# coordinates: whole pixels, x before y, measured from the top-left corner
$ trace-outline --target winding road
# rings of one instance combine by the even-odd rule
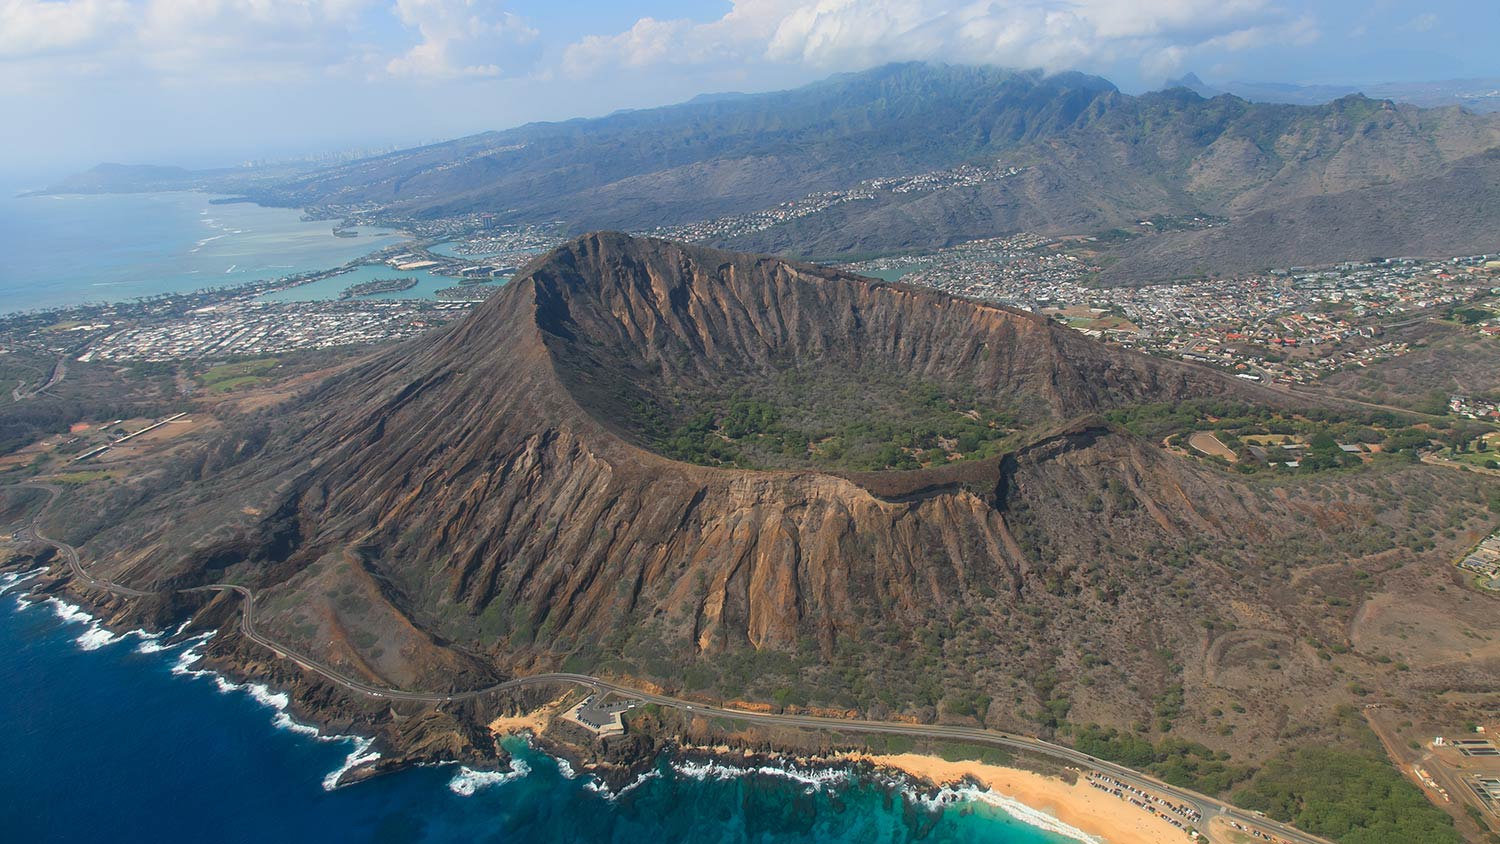
[[[46,381],[30,391],[25,390],[27,380],[21,379],[16,387],[12,392],[12,399],[17,402],[23,401],[40,395],[63,381],[67,374],[66,356],[58,358],[49,373]]]
[[[585,674],[549,673],[520,677],[473,690],[447,693],[417,692],[377,686],[355,679],[281,644],[256,631],[254,621],[255,591],[239,584],[218,583],[175,590],[179,592],[234,592],[242,598],[239,632],[249,640],[347,690],[377,698],[430,703],[457,702],[524,687],[546,685],[574,685],[710,717],[719,717],[757,724],[854,733],[904,735],[919,738],[958,741],[1027,752],[1098,771],[1128,785],[1153,793],[1177,804],[1193,808],[1203,817],[1197,827],[1205,836],[1209,822],[1218,816],[1263,832],[1286,844],[1332,844],[1325,840],[1206,795],[1173,786],[1129,768],[1087,755],[1075,749],[1034,738],[989,729],[755,712],[724,708],[648,692]],[[149,597],[156,594],[93,577],[84,568],[73,545],[43,535],[39,523],[58,496],[59,488],[42,484],[24,484],[26,488],[47,490],[48,501],[34,516],[25,533],[59,551],[74,577],[89,587],[128,597]]]

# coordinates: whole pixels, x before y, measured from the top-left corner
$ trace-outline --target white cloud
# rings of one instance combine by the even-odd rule
[[[1417,32],[1428,32],[1435,28],[1439,22],[1439,17],[1434,13],[1428,12],[1415,17],[1407,23],[1406,27],[1412,31]]]
[[[648,17],[639,19],[628,31],[612,35],[590,35],[568,46],[563,53],[562,70],[570,76],[587,76],[611,66],[640,67],[662,64],[681,64],[732,63],[761,58],[780,23],[804,5],[796,0],[736,0],[731,10],[718,20],[702,23],[685,20],[660,20]]]
[[[0,0],[0,58],[16,58],[61,51],[80,49],[97,43],[127,20],[131,10],[126,0]]]
[[[294,79],[313,69],[337,62],[358,49],[350,34],[359,17],[375,0],[146,0],[139,8],[132,41],[119,45],[126,55],[168,80],[199,80],[206,76],[223,80]]]
[[[315,75],[363,78],[497,76],[535,58],[529,53],[518,55],[515,48],[535,38],[538,33],[506,8],[507,0],[0,0],[0,61],[0,83],[38,88],[81,77],[188,85],[213,82],[299,81]]]
[[[498,3],[487,0],[396,0],[395,7],[399,18],[406,26],[419,32],[422,40],[408,52],[390,61],[386,68],[392,75],[442,78],[503,75],[501,62],[511,47],[535,39],[538,33],[517,16],[506,10]]]
[[[1215,51],[1238,51],[1280,39],[1304,43],[1318,34],[1312,17],[1293,14],[1271,0],[808,0],[734,0],[732,11],[708,23],[644,18],[623,33],[587,37],[566,48],[562,68],[574,77],[595,74],[612,67],[640,67],[658,64],[709,64],[735,60],[797,64],[819,69],[852,69],[898,60],[933,60],[960,63],[984,63],[1061,70],[1093,62],[1136,61],[1148,72],[1170,72],[1187,59]]]

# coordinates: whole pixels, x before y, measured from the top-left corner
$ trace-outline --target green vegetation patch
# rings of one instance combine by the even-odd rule
[[[1448,815],[1430,803],[1420,791],[1393,768],[1377,739],[1353,709],[1340,711],[1339,740],[1332,742],[1310,742],[1287,750],[1266,764],[1235,797],[1236,804],[1292,824],[1307,832],[1328,837],[1345,844],[1460,844],[1462,840]]]
[[[1149,773],[1173,785],[1210,794],[1222,793],[1250,776],[1252,769],[1246,766],[1229,764],[1229,754],[1212,750],[1198,743],[1170,738],[1155,744],[1139,736],[1091,724],[1087,726],[1068,726],[1064,732],[1071,733],[1074,747],[1084,753]],[[1164,702],[1159,698],[1157,708],[1160,714]]]
[[[111,478],[111,474],[106,471],[96,470],[94,471],[84,471],[60,474],[51,476],[47,480],[52,482],[77,485],[90,483]]]
[[[765,468],[814,467],[860,471],[917,469],[994,456],[1017,430],[1017,419],[988,405],[973,390],[871,371],[831,374],[789,370],[721,392],[679,395],[670,405],[641,401],[633,409],[645,422],[645,434],[655,448],[672,458],[702,465]]]
[[[238,388],[263,382],[268,379],[261,376],[251,375],[246,375],[229,378],[215,382],[207,387],[211,392],[220,393],[229,392]]]
[[[1358,411],[1321,408],[1286,410],[1261,405],[1217,400],[1199,400],[1186,402],[1135,405],[1107,412],[1106,417],[1113,423],[1158,442],[1183,449],[1187,453],[1214,462],[1229,463],[1223,456],[1208,455],[1188,446],[1189,437],[1196,432],[1210,433],[1235,455],[1234,469],[1247,474],[1268,470],[1287,471],[1295,461],[1297,473],[1305,474],[1363,465],[1367,460],[1397,455],[1406,460],[1416,460],[1423,451],[1445,444],[1462,451],[1490,428],[1459,419],[1417,424],[1401,414],[1383,411]]]
[[[204,387],[220,390],[232,389],[235,385],[250,383],[247,379],[260,380],[280,364],[280,360],[274,357],[226,363],[211,367],[197,376],[198,383]]]
[[[1479,324],[1496,318],[1498,314],[1486,308],[1474,306],[1455,308],[1448,313],[1448,319],[1468,325]]]
[[[968,761],[975,761],[985,764],[999,766],[1009,766],[1014,760],[1014,755],[1003,748],[965,742],[944,741],[936,744],[934,748],[938,756],[949,762]]]

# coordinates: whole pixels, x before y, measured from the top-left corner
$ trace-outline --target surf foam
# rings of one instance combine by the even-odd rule
[[[975,785],[945,786],[934,791],[918,786],[905,776],[895,778],[876,776],[873,780],[881,785],[897,789],[914,802],[930,811],[938,811],[958,803],[982,804],[998,809],[1016,820],[1036,828],[1073,839],[1084,844],[1104,844],[1100,839],[1062,821],[1052,815],[1008,796]],[[852,782],[857,775],[851,770],[839,768],[801,768],[794,765],[765,765],[745,767],[714,761],[673,762],[671,766],[676,774],[698,780],[726,780],[748,776],[766,776],[787,779],[804,784],[806,794]],[[658,772],[653,769],[611,797],[618,797]],[[589,789],[608,793],[607,789],[601,785]]]
[[[753,775],[782,778],[801,783],[806,786],[806,793],[811,794],[828,787],[848,783],[854,774],[849,770],[834,768],[813,768],[804,770],[795,766],[762,765],[750,769],[725,763],[711,761],[705,762],[689,761],[672,763],[673,770],[680,775],[699,780],[713,779],[726,780]]]
[[[919,803],[932,810],[940,810],[946,806],[962,802],[985,804],[1001,810],[1011,817],[1028,825],[1088,844],[1103,844],[1102,840],[1064,822],[1048,813],[1025,804],[1015,799],[984,788],[971,785],[945,786],[935,794],[921,793],[915,795]]]
[[[342,776],[354,768],[380,759],[381,754],[373,749],[374,739],[360,736],[324,733],[315,726],[299,722],[289,714],[290,698],[287,693],[274,690],[260,682],[236,683],[216,671],[194,667],[204,656],[199,647],[214,635],[215,631],[193,637],[179,655],[171,670],[173,674],[196,678],[211,677],[220,693],[243,691],[255,701],[275,711],[272,721],[273,727],[307,737],[320,742],[344,742],[350,744],[350,751],[341,764],[322,779],[322,787],[329,792],[336,789]],[[174,635],[180,634],[185,624]]]
[[[139,629],[117,634],[107,629],[92,615],[78,606],[55,597],[48,597],[44,601],[51,606],[57,618],[65,623],[85,625],[87,629],[73,640],[82,650],[93,651],[129,638],[140,638],[144,643],[156,640],[161,634]]]
[[[22,584],[46,571],[45,566],[25,572],[11,572],[0,575],[0,595],[3,595]]]
[[[531,769],[523,760],[513,758],[510,763],[510,770],[505,772],[495,771],[479,771],[463,765],[447,785],[450,791],[461,796],[473,796],[477,791],[520,779],[530,774]]]

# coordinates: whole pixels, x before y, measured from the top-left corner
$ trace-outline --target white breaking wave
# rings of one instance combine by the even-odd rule
[[[0,595],[4,595],[12,589],[45,572],[45,566],[30,571],[6,573],[0,576]]]
[[[448,788],[454,793],[464,797],[471,796],[481,789],[491,787],[523,778],[530,774],[531,770],[524,761],[512,758],[510,765],[511,770],[505,772],[493,771],[481,771],[462,766],[448,784]]]
[[[819,768],[804,770],[791,766],[764,765],[752,768],[748,768],[717,762],[690,762],[673,762],[672,768],[679,774],[697,780],[727,780],[752,775],[775,777],[792,780],[807,785],[806,793],[811,794],[824,788],[849,782],[854,775],[851,771],[834,768]]]
[[[554,761],[559,772],[565,779],[576,779],[576,773],[567,760],[557,757]]]
[[[585,789],[602,795],[608,801],[613,802],[651,780],[661,776],[660,769],[652,768],[639,775],[635,780],[621,788],[616,792],[612,792],[605,783],[592,776],[588,777],[584,784]]]
[[[82,650],[89,651],[96,650],[120,640],[123,636],[114,634],[104,628],[94,625],[74,640]]]
[[[336,789],[342,776],[354,768],[381,758],[381,753],[372,750],[373,740],[366,737],[336,734],[325,734],[314,726],[297,721],[288,713],[290,698],[287,693],[273,691],[265,684],[254,682],[241,684],[233,682],[218,672],[194,667],[204,656],[198,647],[214,635],[216,631],[199,635],[188,641],[193,643],[181,651],[171,673],[181,676],[212,678],[221,694],[244,690],[252,699],[276,711],[271,721],[274,727],[308,737],[321,742],[345,742],[350,744],[351,750],[341,764],[322,779],[322,787],[329,791]],[[185,622],[174,635],[179,635],[186,626]]]
[[[76,623],[86,625],[87,629],[73,640],[82,650],[93,651],[131,637],[139,638],[146,642],[154,641],[161,635],[139,629],[116,634],[101,625],[95,617],[78,606],[54,597],[50,597],[44,600],[51,605],[56,616],[65,623]]]
[[[60,620],[71,623],[86,623],[94,621],[94,617],[77,606],[60,600],[56,598],[49,598],[48,600],[52,605],[55,613]]]
[[[212,671],[191,668],[203,658],[202,652],[198,649],[201,644],[213,636],[215,631],[196,636],[179,644],[184,646],[171,669],[172,674],[180,676],[200,677],[213,675],[218,676]]]
[[[907,777],[895,779],[877,778],[882,784],[895,787],[919,805],[933,812],[957,803],[979,803],[999,809],[1009,816],[1028,825],[1073,839],[1084,844],[1103,844],[1102,840],[1064,822],[1046,812],[1027,805],[1011,797],[975,785],[945,786],[934,791],[915,786]],[[850,782],[856,775],[850,770],[835,768],[800,769],[794,766],[763,765],[749,768],[713,761],[672,762],[672,769],[680,775],[699,780],[727,780],[750,775],[770,776],[788,779],[807,785],[806,793],[811,794],[825,788]],[[610,798],[615,798],[644,782],[657,772],[653,769]],[[591,785],[590,790],[608,793],[602,785]]]
[[[273,724],[276,728],[315,738],[323,738],[322,733],[316,727],[298,722],[282,711],[273,718]]]
[[[354,736],[324,736],[314,728],[298,724],[297,726],[313,730],[317,741],[348,741],[352,743],[352,749],[340,767],[326,775],[322,782],[322,787],[327,791],[332,791],[338,788],[340,780],[344,774],[358,766],[378,760],[382,755],[377,751],[371,750],[373,739]],[[288,718],[289,722],[296,724]]]
[[[1086,844],[1105,844],[1102,840],[1064,822],[1046,812],[1027,805],[1015,799],[984,788],[971,785],[941,787],[935,794],[920,792],[914,795],[918,803],[931,810],[940,810],[946,806],[959,802],[980,803],[1000,809],[1006,814],[1028,825],[1073,839]]]

